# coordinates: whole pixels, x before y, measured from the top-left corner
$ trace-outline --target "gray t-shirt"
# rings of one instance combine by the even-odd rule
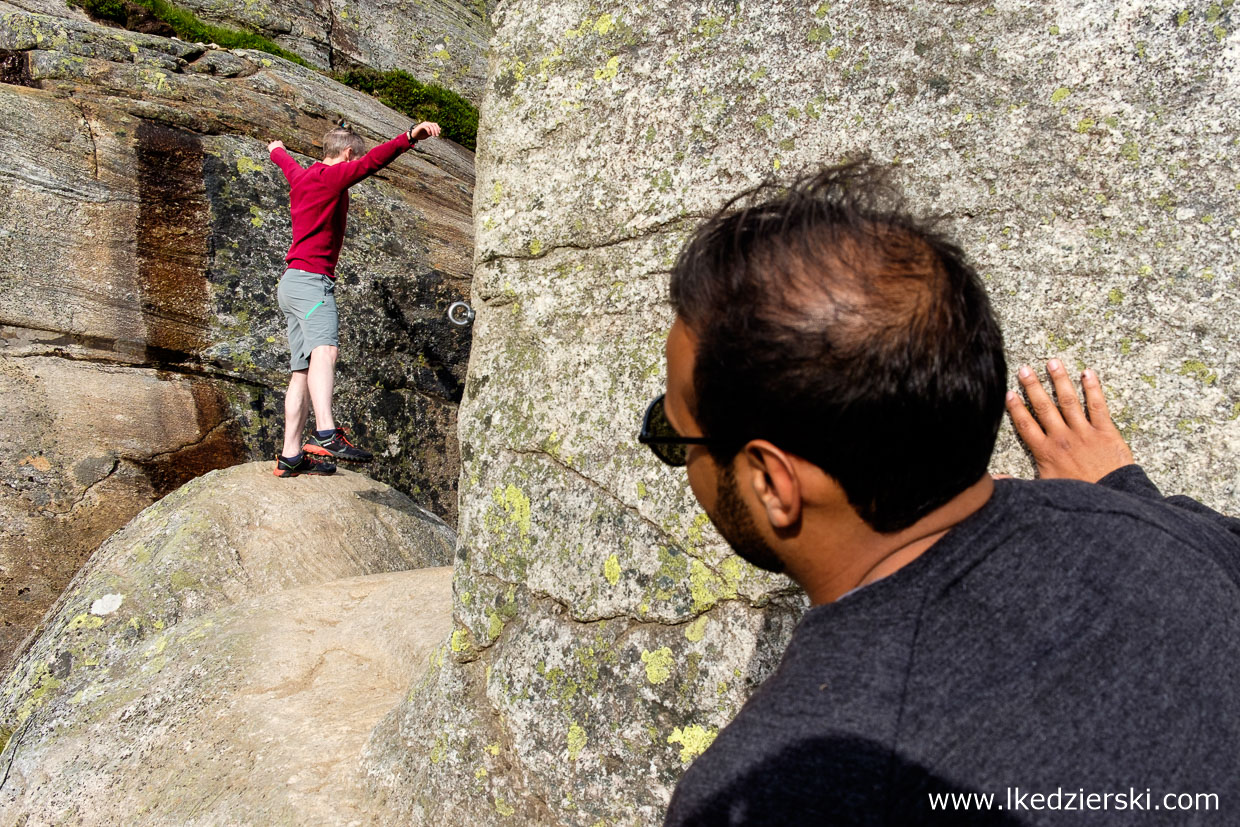
[[[1240,824],[1240,524],[1184,497],[1164,498],[1136,465],[1114,472],[1097,485],[1071,481],[997,481],[993,498],[908,566],[831,604],[814,607],[802,618],[778,668],[680,780],[669,808],[666,825],[741,824]],[[985,798],[933,798],[948,794],[992,796],[987,810]]]

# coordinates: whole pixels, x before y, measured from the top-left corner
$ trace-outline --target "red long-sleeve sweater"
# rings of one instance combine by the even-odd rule
[[[317,162],[304,169],[280,146],[271,152],[271,159],[282,171],[289,182],[293,240],[285,260],[290,267],[335,278],[334,272],[344,238],[349,201],[348,188],[386,166],[413,146],[406,133],[375,147],[360,159],[329,165]]]

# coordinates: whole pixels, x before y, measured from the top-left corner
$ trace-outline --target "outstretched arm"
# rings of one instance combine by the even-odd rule
[[[401,154],[410,149],[416,141],[426,137],[436,137],[439,133],[439,125],[428,122],[424,122],[395,138],[372,149],[361,159],[334,164],[324,176],[324,181],[329,181],[341,189],[346,189],[390,164]]]
[[[296,175],[302,172],[302,168],[285,149],[282,141],[276,140],[268,144],[270,159],[281,169],[291,186]]]
[[[1135,463],[1131,450],[1113,422],[1097,374],[1091,370],[1083,371],[1081,378],[1086,407],[1081,406],[1075,386],[1060,360],[1049,360],[1047,368],[1058,402],[1052,400],[1031,368],[1022,365],[1017,376],[1033,409],[1032,414],[1016,392],[1008,391],[1006,406],[1018,436],[1031,449],[1039,478],[1066,478],[1094,482],[1136,495],[1160,499],[1170,504],[1214,519],[1230,532],[1240,535],[1240,520],[1223,515],[1186,496],[1163,497],[1156,486]]]

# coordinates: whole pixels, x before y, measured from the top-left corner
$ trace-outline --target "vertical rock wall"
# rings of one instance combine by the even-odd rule
[[[1187,7],[1167,2],[824,3],[762,2],[538,3],[513,0],[496,11],[475,201],[477,326],[461,424],[463,466],[454,631],[427,678],[377,732],[366,755],[373,787],[399,816],[421,823],[597,825],[657,823],[682,767],[704,748],[773,665],[803,603],[784,581],[763,576],[731,557],[696,508],[682,474],[663,467],[633,440],[644,405],[662,388],[666,273],[693,224],[750,183],[867,153],[893,164],[918,210],[942,213],[988,283],[1004,325],[1012,367],[1057,356],[1099,369],[1133,449],[1163,486],[1237,513],[1240,359],[1236,354],[1237,104],[1240,14],[1228,3]],[[1027,476],[1031,464],[1005,430],[994,468]]]

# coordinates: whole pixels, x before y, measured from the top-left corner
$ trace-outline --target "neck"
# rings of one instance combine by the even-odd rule
[[[818,531],[804,532],[806,551],[795,560],[787,560],[788,574],[804,588],[814,605],[832,602],[852,590],[872,583],[897,571],[918,558],[953,527],[978,510],[990,499],[994,487],[992,477],[986,475],[948,502],[905,529],[893,534],[881,534],[868,527],[849,506],[833,520],[825,520]]]
[[[330,158],[325,158],[321,163],[327,166],[332,166],[340,163],[346,160],[344,156],[337,156]]]

